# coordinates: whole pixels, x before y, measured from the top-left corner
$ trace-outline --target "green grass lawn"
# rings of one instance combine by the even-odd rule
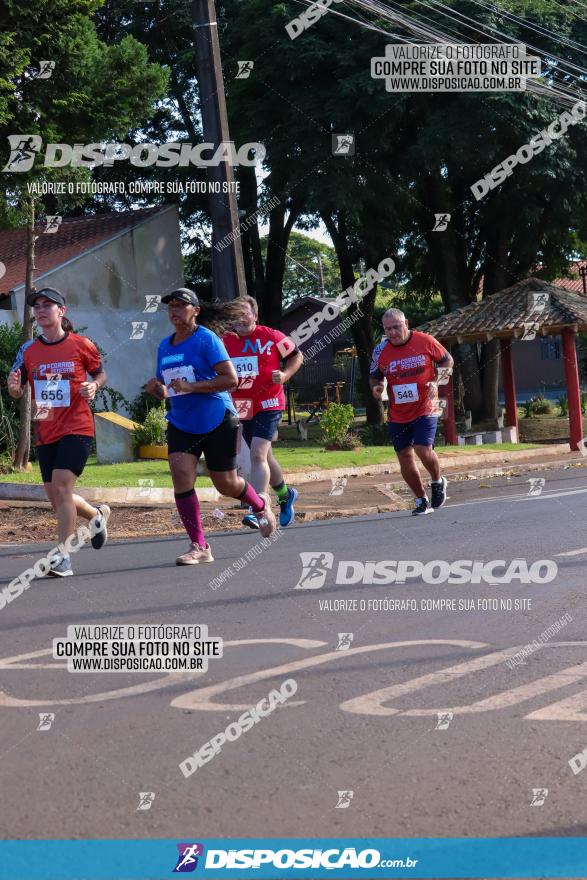
[[[363,447],[356,452],[348,451],[324,451],[321,447],[304,444],[297,446],[286,446],[276,448],[276,455],[284,470],[291,472],[295,471],[371,465],[390,462],[397,458],[391,446],[381,446]],[[153,480],[155,488],[168,488],[172,485],[166,461],[140,461],[118,464],[99,464],[91,457],[77,485],[83,486],[114,487],[139,487],[139,480],[146,479]],[[438,451],[448,455],[477,454],[481,451],[491,450],[505,452],[536,448],[533,444],[504,444],[478,446],[456,447],[438,447]],[[40,475],[38,465],[34,463],[32,473],[0,474],[0,482],[40,483]],[[208,477],[198,477],[198,485],[203,487],[212,485]]]

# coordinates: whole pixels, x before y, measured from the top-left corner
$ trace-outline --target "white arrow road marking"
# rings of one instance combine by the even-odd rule
[[[356,647],[345,651],[335,651],[269,668],[230,679],[223,682],[196,690],[172,700],[171,707],[212,711],[243,710],[251,708],[252,702],[234,704],[222,704],[211,701],[211,696],[269,678],[291,674],[297,671],[368,652],[395,648],[425,645],[442,645],[478,649],[488,646],[484,643],[461,640],[416,640],[410,641],[393,642]],[[508,649],[504,654],[508,656],[517,649]],[[292,700],[283,705],[292,706]]]
[[[23,707],[84,704],[116,699],[151,692],[175,685],[184,681],[192,680],[205,674],[203,671],[178,671],[168,673],[154,681],[146,682],[128,687],[82,697],[52,700],[32,700],[13,697],[4,691],[0,691],[0,707]],[[52,648],[0,659],[0,670],[21,669],[50,669],[67,668],[64,663],[38,664],[22,663],[21,661],[43,656],[52,656]],[[328,642],[305,639],[273,638],[275,639],[261,639],[226,641],[222,647],[275,644],[284,644],[308,650],[325,646]]]
[[[383,706],[383,703],[400,696],[435,685],[450,682],[467,674],[488,668],[506,660],[521,648],[506,649],[419,677],[407,682],[378,690],[342,703],[340,708],[356,714],[385,715],[427,716],[449,711],[460,714],[471,714],[505,708],[582,680],[587,677],[587,662],[571,667],[528,684],[502,692],[472,704],[463,706],[451,706],[444,704],[440,707],[422,709],[402,710],[398,708]],[[587,647],[587,642],[552,642],[539,646],[538,650],[565,647]]]
[[[541,501],[578,494],[583,494],[587,492],[587,487],[585,488],[555,492],[551,491],[545,492],[538,496],[529,496],[525,494],[520,495],[498,496],[461,502],[451,503],[450,508],[472,505],[496,502],[496,501],[509,503],[526,501],[531,502]]]
[[[587,708],[587,694],[584,690],[572,696],[537,710],[525,716],[527,720],[566,721],[587,721],[587,713],[580,711]]]

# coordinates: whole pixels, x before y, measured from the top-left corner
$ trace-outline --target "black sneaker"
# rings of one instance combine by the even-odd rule
[[[416,501],[415,507],[412,512],[412,516],[416,516],[434,513],[432,507],[426,496],[421,498],[417,498]]]
[[[431,482],[431,508],[436,509],[442,507],[446,501],[446,491],[448,483],[445,477],[442,477],[439,483]]]
[[[108,537],[107,528],[107,522],[112,510],[108,505],[104,504],[97,507],[98,514],[89,522],[89,526],[91,533],[91,544],[94,549],[101,549],[106,542]]]

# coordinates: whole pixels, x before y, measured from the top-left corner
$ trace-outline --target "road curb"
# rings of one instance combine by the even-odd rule
[[[174,504],[174,489],[145,487],[77,487],[76,492],[89,501],[133,505]],[[454,455],[438,453],[444,471],[449,475],[456,468],[461,468],[465,471],[472,471],[476,466],[483,465],[485,471],[506,466],[512,467],[530,463],[535,459],[545,457],[544,447],[522,452],[487,452],[476,455]],[[329,482],[337,477],[374,476],[385,474],[401,476],[398,462],[358,467],[345,467],[302,472],[284,472],[284,479],[293,486],[320,482]],[[0,501],[47,501],[43,486],[22,483],[0,482]],[[548,448],[547,455],[553,457],[536,465],[538,469],[558,464],[562,466],[569,462],[570,458],[557,458],[562,455],[570,456],[569,444],[558,444]],[[223,496],[213,487],[196,488],[198,499],[202,502],[218,503]],[[362,507],[359,515],[368,515],[400,509],[392,505]],[[325,517],[323,511],[308,511],[305,520]],[[357,508],[349,512],[335,511],[337,515],[357,515]],[[483,469],[478,475],[483,476]]]
[[[329,515],[327,512],[319,510],[301,512],[299,518],[301,522],[323,521],[343,517],[349,517],[373,515],[383,513],[407,509],[409,507],[390,504],[388,505],[376,505],[343,509],[335,509]]]
[[[570,453],[570,445],[566,443],[550,447],[546,453],[544,447],[522,452],[487,452],[475,455],[457,455],[447,454],[437,450],[441,464],[444,469],[456,467],[471,468],[477,465],[498,466],[506,464],[513,465],[551,454],[557,456]],[[395,461],[387,464],[353,467],[346,467],[296,472],[284,472],[284,480],[293,485],[330,480],[331,478],[355,476],[386,474],[400,474],[399,462]]]
[[[174,490],[169,488],[137,487],[76,487],[76,492],[89,502],[97,502],[125,504],[174,504]],[[21,501],[48,501],[43,486],[37,485],[4,482],[0,482],[0,500]],[[196,489],[199,500],[205,502],[218,502],[222,496],[214,487],[205,487]]]

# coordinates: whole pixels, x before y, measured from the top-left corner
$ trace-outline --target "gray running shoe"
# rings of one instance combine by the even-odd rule
[[[72,576],[73,573],[70,560],[65,558],[60,554],[56,554],[51,559],[51,568],[47,573],[46,577],[63,577]]]

